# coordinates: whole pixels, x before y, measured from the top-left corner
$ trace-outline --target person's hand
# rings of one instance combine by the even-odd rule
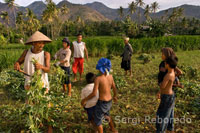
[[[65,61],[59,61],[60,64],[65,63]]]
[[[20,66],[19,62],[16,62],[14,65],[14,70],[20,71],[18,70],[20,70]]]
[[[88,56],[87,58],[87,63],[88,61]]]
[[[114,103],[117,103],[117,97],[113,97]]]
[[[36,63],[35,66],[36,70],[39,70],[43,68],[43,65],[42,65],[38,63]]]
[[[160,99],[160,92],[158,92],[157,95],[157,99]]]
[[[84,108],[86,104],[86,100],[83,99],[81,102],[81,104]]]

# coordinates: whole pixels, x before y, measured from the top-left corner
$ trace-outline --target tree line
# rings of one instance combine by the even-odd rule
[[[188,18],[184,17],[184,8],[174,8],[171,14],[167,9],[164,14],[164,15],[159,18],[154,17],[154,15],[158,10],[160,6],[156,1],[149,5],[145,4],[143,0],[135,0],[128,4],[128,12],[125,12],[124,8],[120,6],[118,13],[121,19],[117,20],[101,22],[97,22],[85,21],[79,16],[73,21],[68,19],[66,16],[70,11],[65,4],[60,8],[57,7],[55,3],[51,0],[45,0],[46,8],[43,12],[41,18],[36,17],[36,16],[31,9],[27,8],[25,13],[20,11],[16,12],[17,7],[14,0],[4,0],[14,17],[14,26],[11,26],[11,19],[8,12],[4,11],[1,12],[0,15],[3,21],[0,25],[0,39],[6,42],[12,42],[16,40],[16,38],[24,38],[24,39],[32,34],[37,30],[39,30],[44,33],[53,39],[59,38],[57,37],[62,36],[73,36],[80,32],[84,35],[89,36],[119,36],[126,35],[130,37],[155,37],[167,35],[200,35],[200,20],[195,18]],[[137,14],[137,19],[133,19],[133,14]],[[146,17],[145,18],[145,22],[141,20],[142,16]],[[143,15],[141,11],[142,7],[144,10]]]

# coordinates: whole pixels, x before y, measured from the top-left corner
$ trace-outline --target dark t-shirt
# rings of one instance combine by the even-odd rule
[[[163,80],[168,71],[167,70],[164,72],[159,70],[162,68],[165,68],[165,63],[166,62],[162,61],[159,66],[158,80],[158,84],[160,84]]]

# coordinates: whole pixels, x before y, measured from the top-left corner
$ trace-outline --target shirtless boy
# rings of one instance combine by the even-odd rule
[[[92,93],[89,96],[82,100],[81,104],[83,105],[81,106],[85,106],[86,102],[92,98],[97,95],[97,91],[99,91],[99,99],[96,105],[94,117],[94,122],[96,125],[99,133],[103,133],[103,130],[102,121],[104,118],[108,120],[112,132],[117,132],[114,127],[114,124],[110,116],[109,112],[111,108],[112,104],[111,87],[113,90],[114,95],[113,98],[114,102],[117,102],[117,91],[112,75],[109,75],[110,67],[111,69],[111,61],[105,58],[101,58],[98,62],[96,69],[100,71],[101,74],[95,80],[94,88]]]
[[[174,130],[173,127],[173,121],[175,101],[175,97],[174,93],[172,89],[174,80],[175,80],[175,69],[177,65],[177,60],[175,56],[170,56],[172,57],[167,58],[165,62],[165,67],[168,71],[168,72],[165,76],[163,82],[161,83],[160,90],[158,93],[158,98],[161,98],[161,101],[159,107],[157,111],[156,125],[157,131],[155,132],[160,133],[164,133],[166,129],[167,130],[171,132]]]

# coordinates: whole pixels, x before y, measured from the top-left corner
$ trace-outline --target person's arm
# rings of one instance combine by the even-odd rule
[[[133,54],[133,50],[131,45],[129,43],[129,51],[131,54],[132,55]]]
[[[28,51],[29,50],[24,50],[24,51],[20,57],[14,65],[14,69],[16,70],[20,70],[20,65],[24,63],[25,58]]]
[[[59,51],[58,50],[54,56],[55,61],[57,59],[58,59],[59,54],[60,50]]]
[[[72,54],[74,54],[74,44],[72,42],[71,53]]]
[[[114,95],[113,98],[116,103],[117,101],[117,89],[115,85],[115,83],[113,77],[112,78],[113,82],[112,83],[112,87]]]
[[[36,70],[40,70],[41,68],[44,72],[48,73],[50,70],[50,54],[47,52],[45,52],[45,66],[41,65],[42,64],[36,63],[35,66]]]
[[[93,92],[88,96],[81,101],[81,105],[84,106],[85,106],[86,102],[91,99],[97,95],[97,93],[99,86],[99,81],[97,77],[95,80]]]
[[[88,51],[86,45],[87,44],[84,44],[85,46],[84,50],[86,55],[87,60],[88,62]]]
[[[176,75],[177,77],[183,74],[183,72],[177,67],[176,66],[175,71],[177,74]]]

